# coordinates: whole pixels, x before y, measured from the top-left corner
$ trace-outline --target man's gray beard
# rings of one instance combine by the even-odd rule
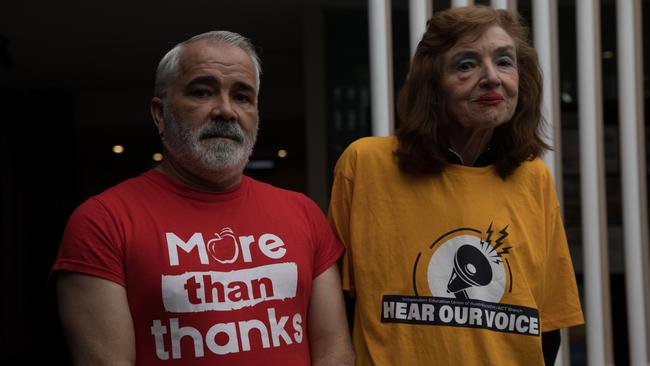
[[[174,159],[185,168],[192,168],[207,172],[219,172],[237,169],[243,169],[253,151],[257,135],[257,128],[251,134],[246,134],[236,121],[223,119],[211,120],[196,129],[191,129],[182,121],[178,121],[166,105],[163,109],[163,115],[165,126],[165,133],[162,141],[169,154],[173,155]]]

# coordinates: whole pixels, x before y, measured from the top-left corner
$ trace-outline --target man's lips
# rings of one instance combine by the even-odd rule
[[[241,138],[239,136],[233,135],[223,134],[209,133],[201,136],[200,139],[203,140],[215,138],[221,138],[233,140],[237,142],[241,142]]]

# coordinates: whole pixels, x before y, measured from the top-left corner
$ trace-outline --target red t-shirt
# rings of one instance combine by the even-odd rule
[[[241,184],[231,192],[217,193],[194,190],[172,180],[155,169],[138,177],[126,181],[83,203],[70,217],[53,270],[80,272],[113,281],[125,287],[135,327],[137,363],[143,365],[204,365],[227,364],[308,365],[310,361],[306,322],[313,279],[332,265],[342,253],[343,247],[335,237],[319,208],[304,195],[280,189],[244,176]]]

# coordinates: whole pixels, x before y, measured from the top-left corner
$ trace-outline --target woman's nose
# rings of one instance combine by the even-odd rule
[[[500,85],[501,81],[499,75],[497,71],[496,65],[490,62],[484,64],[482,77],[481,84],[486,87],[495,87]]]

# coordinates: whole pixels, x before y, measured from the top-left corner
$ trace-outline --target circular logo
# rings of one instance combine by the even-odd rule
[[[451,231],[441,237],[430,246],[429,250],[421,252],[418,256],[413,272],[414,289],[416,294],[459,299],[472,299],[498,303],[503,296],[508,282],[507,262],[503,256],[509,253],[510,247],[503,247],[503,241],[508,234],[505,228],[495,235],[491,224],[485,238],[481,238],[481,232],[474,229],[460,229]]]

